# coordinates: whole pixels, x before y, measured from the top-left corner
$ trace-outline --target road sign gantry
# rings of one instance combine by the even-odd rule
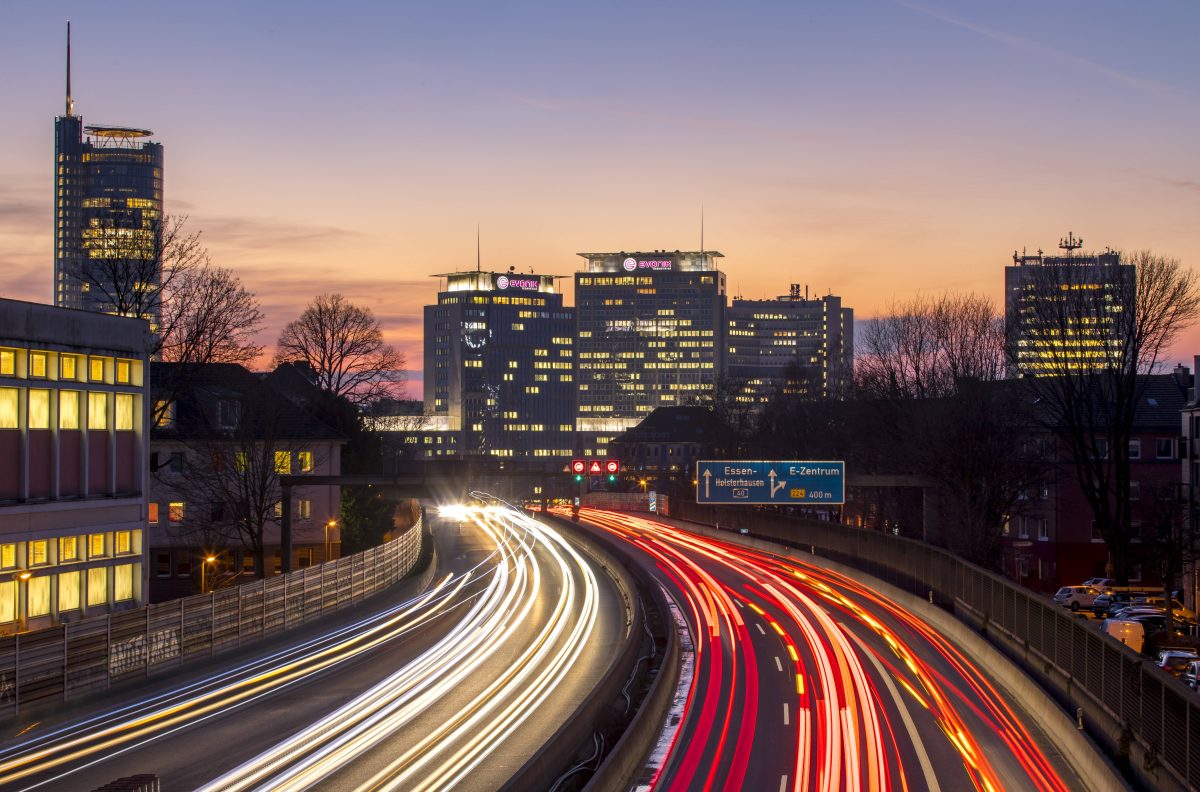
[[[843,461],[785,461],[704,460],[696,462],[696,503],[718,504],[815,505],[842,505],[845,501],[845,465]]]

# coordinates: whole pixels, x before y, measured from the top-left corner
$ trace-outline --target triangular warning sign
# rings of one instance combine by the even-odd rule
[[[593,474],[600,474],[602,471],[601,464],[598,460],[594,460],[590,462],[589,472]]]

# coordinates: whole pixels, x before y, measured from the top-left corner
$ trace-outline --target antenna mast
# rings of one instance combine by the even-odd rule
[[[1083,243],[1082,238],[1076,238],[1073,236],[1073,232],[1069,232],[1067,237],[1060,240],[1059,248],[1067,251],[1068,255],[1072,255],[1074,251],[1082,247]]]
[[[481,271],[481,258],[480,235],[480,226],[477,222],[477,273]]]
[[[701,207],[700,230],[700,251],[702,255],[704,252],[704,208],[703,203]]]
[[[65,114],[68,118],[73,115],[73,102],[71,96],[71,44],[70,21],[68,19],[67,27],[66,72],[66,87],[65,110]]]

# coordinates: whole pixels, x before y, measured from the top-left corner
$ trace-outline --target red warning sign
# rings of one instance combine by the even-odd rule
[[[600,474],[602,470],[601,464],[599,460],[591,460],[589,467],[589,473],[594,474]]]
[[[571,470],[573,473],[580,474],[584,473],[586,469],[586,464],[585,460],[579,459],[573,459],[571,462]]]
[[[620,470],[620,464],[618,460],[610,460],[605,460],[605,471],[610,474],[617,474]]]

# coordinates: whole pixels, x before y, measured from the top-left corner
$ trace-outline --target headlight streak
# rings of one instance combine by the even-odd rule
[[[961,758],[964,769],[975,788],[989,790],[1005,787],[991,762],[963,720],[952,697],[994,731],[1037,789],[1066,790],[1065,784],[1014,712],[983,674],[939,634],[921,620],[855,580],[794,559],[696,535],[653,520],[615,513],[584,509],[580,517],[652,555],[661,570],[695,605],[691,610],[695,625],[713,624],[712,611],[705,607],[716,595],[694,591],[714,581],[707,573],[691,574],[693,563],[682,551],[699,555],[741,577],[758,601],[742,600],[780,636],[796,669],[797,735],[792,789],[908,789],[895,732],[872,678],[866,675],[859,649],[850,643],[845,628],[827,613],[823,601],[876,634],[900,662],[895,666],[864,644],[922,708],[930,713]],[[678,749],[684,756],[667,759],[683,766],[689,756],[699,757],[708,745],[725,740],[701,714],[691,713],[691,700],[686,718],[694,722],[693,738]],[[909,647],[913,638],[927,644],[957,676],[950,680]],[[815,663],[815,685],[805,685],[803,664],[788,633],[794,623],[807,648],[805,662]],[[686,789],[688,781],[677,774],[664,774],[662,789]],[[902,637],[879,618],[884,613],[913,635]],[[771,617],[770,608],[779,608],[789,619]],[[811,717],[815,717],[816,731],[806,736]],[[739,780],[731,773],[726,778],[725,789]],[[706,667],[713,674],[721,672],[718,662]],[[700,687],[698,660],[696,687]]]
[[[599,609],[598,586],[592,566],[555,532],[510,508],[493,506],[466,512],[494,541],[514,543],[514,551],[503,563],[505,570],[495,578],[496,593],[479,598],[465,624],[420,658],[313,725],[210,783],[205,790],[302,788],[328,784],[331,775],[430,708],[459,685],[525,626],[533,606],[544,593],[542,568],[532,549],[537,544],[550,556],[564,583],[545,625],[502,673],[425,737],[371,777],[359,789],[451,789],[517,730],[554,691],[577,661],[593,631]]]

